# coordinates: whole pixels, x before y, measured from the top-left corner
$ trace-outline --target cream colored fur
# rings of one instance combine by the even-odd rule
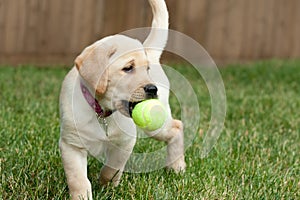
[[[92,199],[91,184],[87,176],[87,158],[88,154],[95,156],[105,155],[106,160],[100,174],[100,184],[104,185],[110,182],[117,186],[119,182],[125,165],[131,153],[136,141],[136,127],[132,120],[123,109],[121,100],[131,100],[138,101],[146,98],[142,88],[149,83],[155,84],[158,89],[158,96],[168,109],[168,119],[164,128],[158,134],[148,133],[149,137],[168,143],[166,166],[176,172],[185,170],[183,139],[183,126],[181,121],[172,119],[168,101],[169,95],[169,82],[159,63],[160,57],[167,40],[168,18],[168,12],[164,0],[149,0],[153,13],[152,30],[143,44],[136,40],[122,35],[114,35],[101,39],[85,49],[75,60],[75,65],[65,78],[63,82],[60,97],[61,136],[59,143],[64,168],[70,193],[72,199]],[[106,118],[108,126],[107,133],[98,121],[93,110],[86,101],[81,91],[80,82],[82,82],[98,100],[103,109],[118,110]],[[134,66],[134,73],[126,73],[123,69],[132,65]]]

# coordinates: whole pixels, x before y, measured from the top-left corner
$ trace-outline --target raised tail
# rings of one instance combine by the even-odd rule
[[[143,45],[146,49],[147,54],[149,59],[154,62],[158,62],[162,53],[163,50],[166,45],[168,37],[169,17],[167,7],[164,0],[149,0],[152,9],[153,17],[151,30],[148,36],[144,42]]]

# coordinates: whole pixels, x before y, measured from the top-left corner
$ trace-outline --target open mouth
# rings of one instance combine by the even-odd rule
[[[146,89],[143,87],[141,87],[134,92],[128,99],[119,100],[114,103],[114,107],[124,115],[128,117],[132,117],[132,112],[135,106],[139,103],[145,100],[150,99],[157,99],[158,97],[157,92],[157,88],[155,87],[151,88],[151,86],[149,86],[147,91],[143,91]]]
[[[142,101],[130,102],[132,101],[122,100],[122,104],[125,110],[126,110],[126,114],[128,114],[130,118],[132,115],[132,111],[137,104],[141,102]]]

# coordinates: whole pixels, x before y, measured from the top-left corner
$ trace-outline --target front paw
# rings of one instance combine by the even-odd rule
[[[176,171],[174,172],[176,173],[180,173],[185,172],[186,166],[185,159],[184,161],[184,156],[181,156],[180,158],[167,165],[167,169],[172,170]]]
[[[120,170],[117,170],[105,165],[101,170],[100,175],[100,184],[101,186],[105,186],[109,184],[112,184],[114,186],[118,186],[120,182],[120,180],[122,173]]]

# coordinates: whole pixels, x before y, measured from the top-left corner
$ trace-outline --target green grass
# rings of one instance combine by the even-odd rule
[[[120,186],[115,187],[99,188],[98,183],[99,171],[102,165],[96,159],[90,158],[88,169],[95,199],[300,199],[300,61],[281,61],[276,60],[255,63],[246,65],[233,65],[220,69],[226,89],[227,101],[227,115],[224,129],[216,146],[206,159],[199,158],[203,138],[199,134],[197,129],[194,133],[195,137],[194,142],[186,151],[187,169],[185,173],[177,175],[162,169],[154,172],[137,174],[131,173],[124,173]],[[0,70],[0,87],[1,177],[1,199],[68,199],[68,190],[58,148],[59,129],[58,100],[60,86],[67,69],[58,67],[44,68],[37,68],[33,66],[27,66],[15,68],[2,66]],[[205,85],[190,67],[178,65],[174,68],[187,77],[196,89],[201,109],[201,117],[200,130],[206,131],[210,117],[210,100]],[[161,145],[155,141],[141,140],[137,145],[135,151],[149,150]],[[176,100],[172,98],[170,102],[176,111]],[[180,115],[177,110],[174,115]]]

